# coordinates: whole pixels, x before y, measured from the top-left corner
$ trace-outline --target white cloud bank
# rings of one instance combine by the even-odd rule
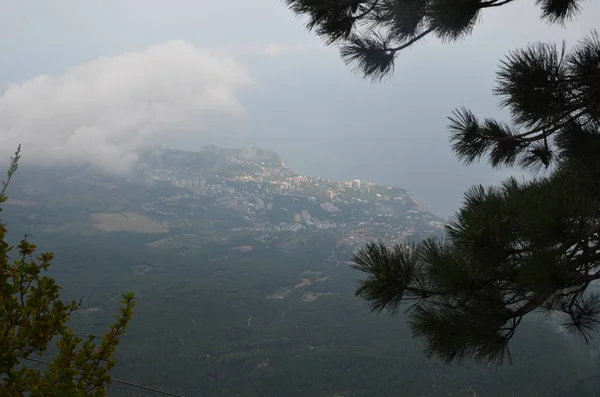
[[[170,41],[164,44],[151,47],[141,52],[102,58],[67,70],[64,74],[55,76],[42,75],[22,83],[10,86],[0,97],[0,156],[5,157],[13,153],[18,143],[23,144],[23,156],[27,163],[48,164],[53,163],[90,164],[114,171],[123,171],[136,161],[139,150],[149,145],[163,142],[165,138],[182,131],[200,133],[207,118],[216,116],[235,117],[245,114],[236,97],[238,91],[254,84],[246,70],[229,57],[219,57],[181,41]]]

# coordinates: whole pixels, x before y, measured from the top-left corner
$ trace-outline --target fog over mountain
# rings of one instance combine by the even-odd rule
[[[483,117],[503,116],[491,92],[497,63],[508,52],[537,40],[574,43],[595,27],[600,4],[585,2],[583,14],[563,28],[539,22],[539,9],[531,2],[517,2],[484,12],[471,37],[448,45],[432,39],[401,54],[393,80],[374,85],[348,73],[335,48],[326,48],[278,1],[267,0],[222,2],[181,0],[170,1],[107,1],[92,5],[70,0],[58,0],[51,5],[33,0],[4,3],[0,17],[0,34],[11,39],[0,42],[1,150],[11,150],[17,141],[24,143],[24,155],[31,159],[43,152],[44,161],[72,157],[75,162],[85,158],[118,170],[134,159],[136,148],[148,141],[169,143],[187,149],[206,144],[235,147],[253,144],[277,151],[298,172],[338,179],[361,179],[400,186],[414,191],[430,209],[447,217],[460,206],[463,192],[476,183],[496,183],[510,174],[511,170],[492,171],[486,163],[464,168],[449,149],[445,119],[455,107],[467,106]],[[104,139],[107,129],[114,129],[109,140]]]
[[[68,69],[63,73],[54,76],[42,75],[9,87],[0,99],[0,156],[6,157],[18,142],[22,144],[29,163],[86,164],[117,172],[126,172],[137,159],[139,150],[178,134],[198,136],[210,132],[206,127],[212,116],[238,117],[245,113],[236,96],[238,91],[251,85],[252,81],[245,68],[229,57],[217,56],[182,41],[170,41],[138,52],[100,58]]]

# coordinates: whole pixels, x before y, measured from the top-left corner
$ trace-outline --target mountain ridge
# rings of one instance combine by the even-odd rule
[[[89,168],[71,169],[47,168],[25,173],[22,179],[16,178],[16,188],[11,191],[11,204],[34,225],[43,218],[53,225],[47,230],[76,230],[81,233],[117,231],[135,233],[193,234],[200,231],[217,235],[244,234],[250,239],[265,243],[288,233],[328,233],[334,235],[339,246],[351,247],[361,243],[377,240],[388,242],[414,241],[430,234],[442,233],[444,220],[422,209],[413,194],[404,189],[357,180],[337,181],[298,174],[288,168],[276,152],[252,146],[237,148],[221,148],[214,145],[203,146],[196,152],[161,145],[141,154],[139,161],[131,175],[121,176]]]

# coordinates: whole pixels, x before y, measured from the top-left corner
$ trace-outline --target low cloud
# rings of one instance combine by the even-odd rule
[[[28,163],[47,164],[51,163],[90,164],[114,171],[126,171],[137,159],[137,152],[148,146],[163,142],[174,134],[186,131],[201,135],[207,120],[216,117],[238,117],[244,115],[244,109],[237,99],[237,92],[254,84],[246,70],[231,58],[204,51],[182,41],[169,41],[164,44],[151,47],[141,52],[102,58],[70,69],[57,76],[41,75],[25,82],[10,86],[0,97],[0,155],[5,157],[12,153],[19,142],[23,145],[23,151]]]

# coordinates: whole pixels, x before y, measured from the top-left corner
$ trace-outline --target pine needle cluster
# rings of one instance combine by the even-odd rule
[[[353,267],[367,274],[358,284],[356,295],[367,301],[373,311],[397,313],[402,306],[407,310],[412,334],[425,342],[427,355],[437,357],[449,363],[469,359],[490,364],[499,364],[510,358],[509,343],[523,319],[532,312],[559,313],[564,329],[588,340],[600,327],[600,296],[588,286],[600,278],[600,38],[594,31],[570,48],[566,44],[536,43],[510,53],[499,65],[494,93],[510,114],[510,120],[480,119],[467,108],[458,108],[449,119],[450,144],[458,158],[467,164],[486,159],[492,167],[515,166],[532,173],[528,182],[510,178],[497,187],[475,186],[466,193],[463,206],[447,224],[445,239],[429,238],[414,246],[371,243],[359,249],[353,257]],[[292,11],[309,18],[308,28],[341,47],[342,58],[367,78],[379,80],[392,73],[395,58],[399,51],[432,34],[446,41],[468,36],[483,9],[502,6],[514,0],[285,0]],[[580,11],[581,0],[537,0],[542,19],[554,23],[563,23]]]

